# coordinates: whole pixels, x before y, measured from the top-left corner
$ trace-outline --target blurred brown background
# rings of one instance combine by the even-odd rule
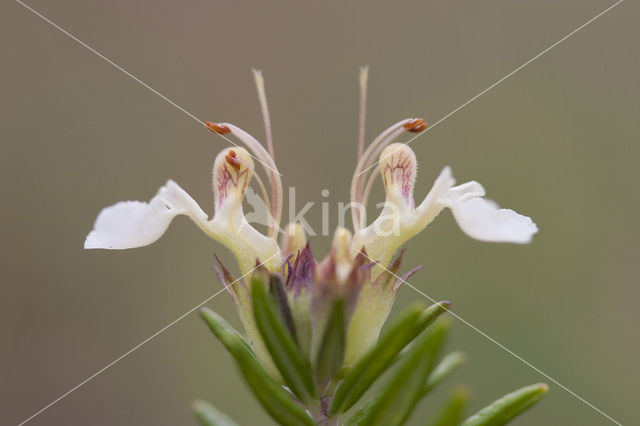
[[[530,246],[486,245],[464,237],[447,211],[409,245],[405,266],[426,265],[411,282],[434,298],[452,300],[457,313],[625,425],[639,424],[638,249],[638,193],[639,7],[628,0],[411,144],[421,162],[416,194],[421,200],[442,167],[449,163],[459,181],[476,179],[485,185],[490,197],[535,219],[541,231]],[[100,209],[121,199],[148,199],[169,178],[175,179],[211,214],[210,169],[215,155],[225,144],[190,118],[14,1],[1,3],[0,209],[0,424],[18,423],[219,289],[212,268],[214,252],[232,262],[225,249],[202,235],[187,219],[179,218],[155,246],[122,252],[83,251],[82,243]],[[369,2],[359,1],[249,2],[66,1],[29,0],[28,4],[203,120],[231,121],[262,138],[263,132],[250,67],[264,69],[274,128],[277,160],[287,186],[296,185],[299,203],[321,201],[320,190],[329,188],[332,205],[348,199],[348,185],[355,162],[357,109],[357,67],[371,65],[368,126],[369,138],[401,118],[417,115],[434,122],[612,4],[603,0],[473,1],[444,2],[428,1]],[[244,425],[270,424],[241,381],[231,359],[195,315],[190,315],[31,421],[32,425],[194,425],[188,404],[199,396],[211,401]],[[473,409],[514,388],[547,379],[458,321],[449,346],[469,353],[470,363],[455,378],[474,387]],[[553,383],[548,397],[517,425],[604,425],[612,423]],[[207,304],[238,325],[230,299],[225,293]],[[411,420],[422,426],[446,392],[443,388]],[[396,308],[422,297],[407,287],[401,291]],[[317,255],[323,255],[330,239],[319,237],[312,242]],[[307,216],[314,227],[320,227],[320,207]]]

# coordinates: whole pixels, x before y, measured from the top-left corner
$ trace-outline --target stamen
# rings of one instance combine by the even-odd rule
[[[389,127],[376,137],[366,150],[357,165],[352,179],[351,190],[351,202],[356,205],[360,205],[362,198],[362,194],[365,178],[366,180],[368,170],[375,160],[376,156],[371,155],[377,151],[377,147],[382,143],[382,149],[403,131],[403,126],[414,119],[405,119]],[[352,208],[352,219],[354,227],[354,231],[361,229],[361,223],[362,209],[358,207],[357,210]],[[360,217],[357,213],[361,211]]]
[[[364,152],[365,126],[366,118],[366,104],[367,94],[368,72],[368,65],[360,68],[359,82],[360,92],[359,121],[358,144],[358,148],[357,155],[358,161],[361,159]]]
[[[227,134],[231,132],[231,129],[222,125],[208,121],[206,122],[205,123],[206,127],[213,132],[220,134]]]
[[[280,175],[272,158],[262,145],[253,136],[234,125],[227,123],[221,123],[216,126],[223,129],[228,129],[240,141],[245,144],[262,163],[266,173],[269,177],[269,183],[271,191],[271,202],[270,204],[271,214],[274,219],[274,223],[270,230],[270,236],[274,238],[277,236],[278,228],[282,216],[283,194],[282,185]]]
[[[381,154],[384,149],[394,141],[396,137],[402,133],[402,129],[397,129],[380,142],[378,147],[369,157],[369,161],[365,169],[370,174],[364,189],[363,195],[361,197],[363,205],[367,205],[369,195],[379,171],[377,167],[373,168],[369,171],[374,160]],[[427,124],[420,117],[404,124],[403,129],[409,132],[416,133],[422,132],[427,128]],[[386,156],[378,159],[378,161],[384,160]],[[387,156],[393,154],[395,150],[388,154]]]
[[[403,120],[395,124],[384,131],[371,143],[360,160],[352,178],[351,199],[354,204],[361,203],[365,209],[372,186],[374,181],[377,176],[377,171],[370,171],[371,167],[385,147],[392,143],[397,137],[405,131],[416,133],[423,131],[428,127],[422,118]],[[361,207],[356,210],[352,209],[352,219],[354,223],[354,229],[357,231],[363,227],[364,216],[364,212]],[[373,173],[368,179],[369,173]]]
[[[262,112],[265,129],[266,136],[267,146],[269,153],[273,160],[275,160],[274,150],[269,112],[265,89],[263,76],[261,70],[252,69],[257,90],[260,104]]]
[[[367,173],[369,172],[369,168],[373,165],[378,158],[381,152],[399,136],[406,130],[406,123],[403,127],[399,127],[389,134],[379,142],[375,148],[368,157],[368,161],[365,165],[364,171]]]
[[[427,128],[427,124],[420,118],[411,121],[405,124],[404,127],[407,131],[411,132],[418,133],[426,129]]]
[[[368,199],[374,183],[380,172],[379,168],[374,168],[365,185],[362,197],[362,203],[365,207],[368,203]],[[363,226],[366,225],[363,222]]]
[[[368,175],[372,173],[368,180],[368,185],[371,187],[377,175],[377,170],[371,166],[385,147],[391,143],[400,135],[405,131],[404,126],[399,126],[383,138],[376,141],[369,148],[376,148],[369,152],[363,171],[359,176],[360,181],[357,188],[358,194],[358,201],[365,207],[359,210],[361,216],[360,221],[362,227],[363,224],[365,211],[368,199],[368,195],[366,187],[364,183]]]
[[[261,196],[265,204],[265,206],[269,206],[270,211],[271,209],[271,201],[269,195],[263,182],[258,173],[253,173],[253,176],[258,184],[261,194]],[[271,212],[269,212],[267,225],[269,229],[273,229],[273,223],[274,219],[272,216]],[[248,167],[242,159],[238,158],[239,162],[244,165]]]

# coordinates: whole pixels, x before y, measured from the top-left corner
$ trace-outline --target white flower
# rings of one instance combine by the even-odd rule
[[[281,246],[276,241],[282,213],[282,184],[275,164],[268,111],[262,77],[259,72],[254,72],[265,123],[268,151],[252,136],[230,123],[205,123],[211,131],[221,134],[231,134],[249,149],[237,147],[225,149],[216,157],[213,168],[214,215],[212,220],[186,192],[170,179],[149,202],[131,201],[121,202],[102,210],[85,242],[85,249],[125,249],[149,245],[160,238],[176,215],[186,215],[206,234],[232,251],[236,258],[243,278],[251,272],[258,261],[278,277],[286,289],[303,346],[307,354],[320,336],[311,337],[312,330],[321,330],[328,302],[338,297],[345,299],[349,319],[345,363],[353,363],[376,342],[381,328],[391,309],[396,293],[404,280],[419,268],[413,269],[398,279],[401,255],[391,264],[393,253],[410,238],[420,232],[445,208],[450,209],[463,232],[475,239],[492,242],[529,243],[538,229],[531,219],[507,209],[501,209],[492,201],[485,199],[485,190],[479,183],[472,181],[456,186],[450,168],[444,168],[424,200],[416,206],[414,200],[414,186],[417,173],[417,162],[414,152],[405,144],[392,143],[404,132],[421,132],[428,126],[420,119],[405,119],[386,129],[364,150],[364,106],[367,72],[364,68],[361,75],[361,109],[357,164],[351,183],[353,233],[343,228],[338,228],[326,260],[317,263],[311,252],[304,230],[299,224],[286,225]],[[253,321],[249,278],[246,283],[234,279],[227,269],[222,268],[220,275],[224,285],[239,284],[233,288],[229,288],[258,358],[274,376],[278,376]],[[382,178],[386,194],[384,206],[379,216],[369,226],[365,222],[365,213],[370,191],[378,176]],[[248,201],[254,210],[248,215],[252,220],[266,215],[268,231],[265,235],[251,225],[244,213],[242,203],[253,176],[259,188],[259,195],[250,191]],[[254,170],[254,158],[262,164],[267,179],[266,186]],[[310,303],[315,306],[313,328],[310,317]]]
[[[383,265],[387,265],[394,251],[410,238],[422,230],[445,208],[451,209],[458,225],[469,236],[476,239],[489,242],[529,243],[538,229],[530,218],[508,209],[501,209],[492,201],[484,199],[485,191],[481,185],[473,181],[456,186],[449,166],[444,168],[424,200],[416,208],[413,197],[414,185],[417,173],[417,162],[414,152],[405,144],[396,143],[387,146],[381,153],[378,167],[385,187],[386,197],[383,209],[378,218],[368,226],[360,229],[355,233],[351,252],[354,256],[364,246],[370,257]]]
[[[149,245],[161,237],[175,216],[186,215],[207,235],[229,248],[235,255],[243,273],[249,272],[255,265],[256,259],[264,262],[267,268],[274,271],[280,269],[281,259],[279,248],[276,240],[259,232],[247,222],[243,212],[242,201],[253,173],[254,163],[248,152],[242,148],[229,148],[221,152],[216,158],[213,169],[213,185],[215,212],[213,219],[209,220],[207,215],[189,195],[173,181],[168,181],[148,203],[137,201],[125,201],[106,208],[100,213],[91,232],[87,237],[84,246],[88,249],[125,249]]]

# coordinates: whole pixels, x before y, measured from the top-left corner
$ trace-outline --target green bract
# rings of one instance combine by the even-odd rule
[[[268,275],[261,273],[255,273],[252,282],[252,291],[254,311],[256,323],[271,356],[289,389],[302,401],[308,401],[315,396],[315,389],[312,376],[308,365],[303,358],[295,341],[290,329],[285,326],[278,312],[276,302],[273,297],[273,293],[268,293],[265,287]]]
[[[211,330],[222,343],[235,359],[245,380],[267,412],[280,424],[289,426],[306,425],[316,425],[313,420],[282,386],[271,379],[256,359],[254,354],[248,350],[233,328],[214,312],[205,308],[200,311],[203,318]]]
[[[343,299],[336,299],[331,305],[313,370],[279,314],[276,293],[267,291],[265,283],[274,280],[261,270],[253,276],[252,289],[255,319],[263,339],[281,374],[282,384],[275,381],[260,364],[244,339],[218,315],[206,308],[202,309],[202,316],[214,333],[234,357],[243,376],[258,400],[275,421],[284,425],[310,425],[397,426],[405,424],[418,403],[430,392],[454,372],[466,359],[461,352],[451,352],[438,360],[448,328],[447,323],[433,320],[448,310],[449,302],[442,302],[425,309],[419,304],[415,304],[402,311],[383,333],[379,341],[359,362],[352,366],[343,364],[345,332],[347,328]],[[464,387],[457,387],[431,426],[499,426],[505,424],[539,400],[547,389],[546,385],[532,385],[504,396],[462,423],[462,417],[469,391]],[[202,425],[233,425],[228,417],[204,402],[200,401],[194,404],[195,415]],[[388,377],[373,396],[365,399],[357,410],[349,410],[371,391],[377,379],[387,372]]]

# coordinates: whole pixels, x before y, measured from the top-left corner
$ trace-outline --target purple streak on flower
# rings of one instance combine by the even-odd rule
[[[317,263],[313,255],[308,242],[303,249],[297,253],[293,266],[290,263],[287,259],[287,263],[289,266],[285,286],[288,291],[292,291],[295,297],[299,296],[302,289],[308,288],[312,288]]]

